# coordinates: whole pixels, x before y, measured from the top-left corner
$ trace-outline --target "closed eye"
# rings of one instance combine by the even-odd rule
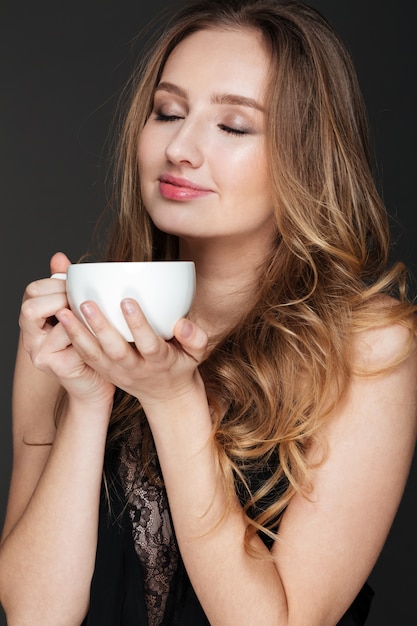
[[[240,136],[248,134],[250,134],[251,131],[247,129],[241,128],[231,127],[224,124],[219,124],[218,127],[223,131],[229,134]]]
[[[176,115],[165,115],[161,113],[156,113],[154,117],[154,121],[169,122],[176,121],[180,119],[184,119],[180,116]]]

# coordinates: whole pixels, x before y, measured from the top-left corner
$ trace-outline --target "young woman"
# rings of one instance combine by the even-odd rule
[[[174,340],[167,342],[153,334],[136,302],[127,299],[120,304],[136,341],[130,345],[112,328],[92,301],[82,309],[96,335],[89,332],[68,309],[63,281],[47,278],[28,285],[21,311],[21,341],[17,357],[14,394],[14,468],[0,557],[0,595],[11,625],[114,625],[322,626],[364,624],[372,594],[365,582],[379,555],[400,502],[416,440],[416,310],[406,300],[402,265],[387,270],[387,218],[371,176],[364,108],[351,62],[339,39],[321,16],[301,3],[285,0],[207,0],[183,10],[157,43],[138,74],[120,142],[118,212],[105,258],[112,261],[193,259],[197,268],[197,293],[190,315],[177,323]],[[51,272],[65,272],[70,260],[58,252],[51,260]]]

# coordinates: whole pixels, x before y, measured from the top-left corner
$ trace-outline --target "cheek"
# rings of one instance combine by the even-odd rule
[[[141,174],[145,174],[147,170],[153,161],[153,151],[152,149],[155,145],[155,141],[152,141],[152,133],[151,133],[148,125],[145,125],[139,137],[137,145],[137,159],[139,171]]]
[[[264,200],[268,204],[272,204],[272,190],[270,170],[269,164],[265,149],[259,149],[251,161],[250,168],[248,175],[254,188],[256,188],[257,192]]]
[[[210,151],[206,151],[207,160],[210,166],[211,171],[218,181],[221,181],[222,187],[229,190],[234,193],[240,193],[251,185],[251,180],[254,173],[254,169],[257,169],[255,151],[243,147],[237,150],[234,145],[232,150],[229,146],[216,145],[211,147]]]
[[[271,186],[268,166],[266,157],[264,151],[260,150],[243,151],[231,162],[224,158],[221,164],[223,176],[228,173],[231,187],[235,193],[243,194],[250,193],[265,195],[270,195]]]

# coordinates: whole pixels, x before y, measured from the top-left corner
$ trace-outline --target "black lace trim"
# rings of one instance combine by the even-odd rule
[[[162,623],[172,582],[177,569],[179,560],[178,549],[170,517],[167,496],[164,488],[143,474],[140,456],[140,433],[138,428],[124,443],[121,450],[120,463],[120,476],[126,495],[128,511],[132,524],[132,530],[135,549],[143,571],[145,595],[149,626],[158,626]],[[161,473],[155,456],[150,466],[155,475]]]

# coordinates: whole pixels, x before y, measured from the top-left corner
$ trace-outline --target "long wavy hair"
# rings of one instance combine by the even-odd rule
[[[120,135],[116,180],[117,215],[111,230],[105,258],[112,261],[145,261],[175,259],[178,253],[178,239],[161,231],[151,222],[141,197],[136,145],[142,129],[151,112],[154,92],[169,54],[186,36],[203,29],[254,29],[261,33],[271,58],[268,88],[267,141],[277,234],[276,244],[259,271],[259,287],[236,324],[216,340],[200,367],[213,417],[213,437],[218,449],[219,471],[233,501],[238,492],[248,515],[247,547],[256,531],[275,537],[282,512],[297,491],[308,496],[308,449],[352,376],[349,349],[351,334],[361,329],[395,321],[410,327],[410,351],[415,331],[414,307],[406,298],[405,269],[401,263],[387,270],[389,239],[387,216],[373,179],[365,109],[351,59],[339,37],[317,11],[294,0],[204,0],[181,9],[144,58],[132,82],[130,103]],[[112,446],[139,421],[142,425],[142,458],[146,468],[156,451],[138,401],[117,390],[107,445]],[[396,296],[389,306],[375,305],[376,297],[385,292]],[[264,477],[257,483],[250,478],[257,475]]]

